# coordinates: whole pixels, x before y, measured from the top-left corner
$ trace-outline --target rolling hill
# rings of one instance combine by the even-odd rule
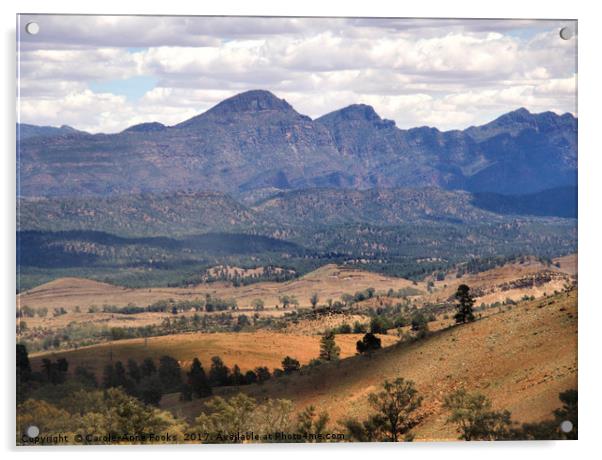
[[[302,306],[308,306],[310,297],[315,291],[324,301],[328,298],[336,299],[345,293],[351,293],[371,287],[379,290],[398,289],[415,285],[409,280],[381,275],[365,271],[333,265],[326,265],[295,280],[284,282],[263,282],[235,288],[231,283],[210,283],[187,287],[145,288],[133,289],[80,278],[65,278],[54,280],[17,295],[17,303],[34,308],[41,307],[55,308],[62,307],[69,311],[73,311],[77,305],[84,309],[91,305],[99,306],[106,304],[124,306],[130,303],[137,305],[147,305],[153,302],[170,298],[178,300],[201,298],[208,294],[224,298],[236,298],[240,307],[249,307],[253,299],[262,298],[269,308],[279,303],[279,297],[285,294],[297,296]],[[422,283],[416,287],[425,289]]]
[[[577,334],[576,291],[520,304],[472,323],[438,331],[423,340],[389,346],[370,358],[355,355],[335,365],[322,365],[306,373],[269,381],[262,385],[222,389],[221,394],[232,395],[240,390],[262,400],[267,397],[291,399],[299,410],[311,404],[329,413],[333,423],[348,417],[366,418],[368,412],[367,395],[378,390],[384,380],[399,377],[414,380],[424,401],[421,411],[423,421],[415,430],[417,440],[452,440],[458,438],[451,426],[445,424],[447,414],[442,407],[443,398],[452,391],[463,387],[470,391],[483,393],[492,400],[494,407],[499,410],[506,409],[512,412],[513,419],[522,422],[540,421],[550,417],[553,410],[559,407],[558,392],[577,387]],[[175,414],[192,419],[201,411],[203,401],[181,402],[176,394],[162,399],[161,405]]]
[[[282,334],[265,331],[251,333],[193,333],[138,339],[125,340],[100,344],[69,351],[31,355],[33,369],[40,369],[42,357],[66,358],[72,367],[83,366],[94,372],[100,380],[105,365],[109,363],[111,359],[126,362],[130,358],[140,361],[148,357],[158,361],[161,356],[168,355],[177,359],[183,368],[189,368],[194,358],[198,357],[204,365],[209,366],[213,356],[220,356],[226,365],[230,367],[237,364],[243,372],[265,365],[272,371],[276,368],[281,368],[282,359],[288,355],[292,356],[304,365],[319,355],[319,335]],[[341,356],[345,358],[355,355],[355,344],[362,336],[358,334],[348,334],[340,337],[338,343],[341,348]],[[380,338],[385,346],[395,343],[396,336],[381,335]]]

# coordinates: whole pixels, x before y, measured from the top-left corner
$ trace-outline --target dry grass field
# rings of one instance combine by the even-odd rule
[[[500,313],[492,314],[473,323],[438,331],[425,339],[408,344],[393,345],[377,353],[371,358],[356,355],[343,360],[337,365],[323,365],[303,375],[288,376],[270,381],[263,385],[223,389],[221,393],[232,394],[240,390],[261,399],[268,397],[292,399],[298,409],[311,404],[329,412],[333,422],[348,417],[364,418],[368,412],[367,396],[378,389],[384,380],[402,377],[414,380],[425,401],[422,408],[423,422],[416,430],[417,440],[448,440],[457,438],[453,429],[445,423],[447,415],[442,408],[442,401],[446,394],[461,387],[483,393],[492,400],[495,408],[510,410],[514,419],[521,422],[537,421],[550,417],[552,410],[559,407],[558,392],[577,387],[577,290],[534,301],[524,302]],[[167,395],[162,402],[162,406],[181,416],[193,419],[202,409],[202,401],[180,402],[177,395]]]
[[[33,308],[46,307],[50,309],[62,307],[71,312],[78,306],[84,310],[91,305],[101,306],[105,304],[120,306],[124,306],[130,303],[140,306],[145,306],[158,300],[172,299],[181,300],[202,299],[207,294],[222,298],[235,298],[241,308],[249,307],[254,299],[260,298],[264,300],[266,307],[273,307],[280,303],[279,298],[283,295],[296,296],[302,306],[310,306],[310,295],[317,293],[322,302],[329,298],[338,299],[343,293],[351,293],[372,287],[378,290],[398,289],[413,286],[412,282],[405,279],[389,277],[370,272],[336,266],[331,264],[322,267],[295,280],[280,283],[274,282],[262,282],[234,288],[230,283],[218,282],[183,288],[152,288],[130,289],[90,280],[75,278],[63,278],[42,285],[18,295],[17,299],[18,305],[26,305]],[[424,283],[420,283],[416,288],[426,290]]]
[[[285,334],[259,331],[251,333],[191,333],[157,337],[116,341],[63,352],[40,353],[31,355],[32,368],[36,369],[40,368],[42,358],[56,359],[62,357],[67,359],[72,369],[78,366],[84,366],[95,372],[100,378],[104,366],[112,360],[125,362],[130,358],[140,361],[147,357],[157,360],[162,356],[168,355],[178,359],[182,368],[188,368],[195,357],[199,358],[204,366],[208,369],[210,365],[210,358],[217,355],[230,367],[236,364],[244,371],[253,369],[259,366],[267,366],[270,370],[281,367],[281,360],[288,355],[298,359],[301,364],[307,364],[310,360],[318,357],[320,336]],[[341,356],[345,358],[356,354],[355,345],[362,335],[351,334],[337,336],[337,343],[341,349]],[[393,335],[380,335],[384,347],[396,342],[397,338]]]
[[[425,283],[414,284],[408,280],[390,277],[360,270],[327,265],[298,279],[283,283],[263,282],[235,288],[230,283],[220,282],[204,284],[188,288],[157,288],[131,289],[79,278],[65,278],[56,280],[17,295],[18,305],[34,308],[46,307],[50,313],[44,318],[37,316],[24,319],[29,327],[42,327],[48,330],[64,327],[70,322],[87,323],[110,327],[137,327],[160,323],[163,319],[172,317],[171,313],[145,313],[130,315],[98,312],[88,313],[88,307],[108,305],[123,306],[130,304],[145,306],[159,300],[184,300],[203,299],[206,294],[222,298],[236,298],[239,309],[231,314],[254,314],[251,304],[254,299],[263,299],[266,306],[260,316],[280,316],[284,314],[284,310],[276,308],[282,295],[296,296],[302,307],[309,307],[309,298],[314,292],[318,294],[321,305],[329,299],[337,300],[343,293],[352,293],[371,287],[378,291],[396,290],[410,287],[418,289],[425,294],[412,297],[416,305],[433,302],[437,303],[449,299],[461,283],[468,284],[474,290],[481,290],[484,294],[477,297],[477,304],[502,302],[508,299],[519,300],[525,295],[538,297],[562,290],[567,282],[573,282],[576,270],[576,255],[556,259],[560,266],[546,267],[538,262],[531,260],[524,264],[510,264],[480,273],[467,275],[460,278],[449,276],[444,280],[435,282],[434,290],[429,294]],[[339,317],[330,319],[327,325],[316,321],[305,322],[288,333],[320,333],[327,327],[334,327],[345,321],[352,323],[360,318],[343,319]],[[547,272],[552,273],[555,278],[540,285],[512,288],[508,285],[521,280],[527,280]],[[67,314],[54,317],[52,313],[54,308],[65,308]],[[379,298],[380,305],[396,303],[398,299]],[[365,302],[365,307],[376,306],[375,302]]]

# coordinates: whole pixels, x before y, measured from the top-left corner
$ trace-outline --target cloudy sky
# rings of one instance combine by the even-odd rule
[[[116,132],[139,122],[158,121],[168,125],[190,118],[230,96],[249,89],[267,89],[291,103],[296,110],[313,118],[353,103],[371,104],[382,117],[395,120],[400,128],[428,125],[448,130],[483,123],[520,106],[535,112],[550,110],[560,113],[576,111],[576,39],[565,41],[558,36],[561,27],[575,24],[560,21],[295,18],[81,16],[25,16],[19,18],[20,122],[56,126],[64,124],[92,132]],[[41,26],[38,35],[24,33],[25,25],[33,20]]]

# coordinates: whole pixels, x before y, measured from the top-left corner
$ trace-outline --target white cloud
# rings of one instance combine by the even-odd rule
[[[224,98],[245,90],[263,88],[285,98],[300,112],[315,117],[353,103],[371,103],[381,116],[395,120],[400,128],[432,124],[442,129],[459,128],[488,121],[493,117],[521,106],[534,110],[574,111],[576,94],[575,42],[558,38],[559,21],[431,20],[256,18],[43,16],[39,18],[41,33],[34,37],[24,35],[20,56],[21,119],[25,122],[56,125],[67,124],[92,131],[118,131],[134,123],[153,120],[174,124],[209,108]],[[151,76],[158,81],[157,86],[136,100],[105,92],[94,93],[90,88],[92,82],[127,79],[135,76]]]

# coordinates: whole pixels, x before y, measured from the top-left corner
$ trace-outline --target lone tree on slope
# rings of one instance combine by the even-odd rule
[[[372,333],[366,333],[362,339],[356,342],[356,349],[359,354],[367,354],[369,357],[376,350],[381,349],[381,340]]]
[[[310,298],[310,302],[312,306],[313,309],[315,309],[319,301],[319,298],[317,293],[313,293]]]
[[[337,346],[335,340],[335,335],[332,330],[328,330],[322,337],[320,343],[320,359],[327,361],[335,361],[339,359],[340,353],[340,347]]]
[[[473,312],[473,307],[475,302],[474,298],[470,292],[470,287],[462,283],[458,288],[455,297],[457,301],[456,308],[456,313],[454,316],[456,323],[462,323],[471,322],[475,320]]]

